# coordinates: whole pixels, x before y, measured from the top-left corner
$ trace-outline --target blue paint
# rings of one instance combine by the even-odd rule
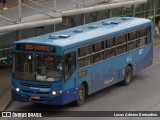
[[[78,94],[79,86],[84,82],[86,82],[88,86],[88,94],[90,94],[124,80],[124,76],[127,65],[132,65],[133,75],[135,75],[144,69],[152,64],[153,58],[153,26],[151,21],[147,19],[137,18],[128,18],[130,17],[124,18],[119,17],[115,18],[112,18],[77,27],[48,34],[15,42],[13,45],[13,52],[25,52],[16,49],[16,44],[27,43],[47,45],[54,46],[56,47],[56,53],[46,53],[55,55],[64,56],[64,54],[74,51],[76,52],[76,60],[77,58],[76,64],[77,64],[75,72],[67,82],[64,81],[64,77],[61,81],[55,82],[45,82],[27,81],[15,79],[13,75],[12,79],[12,86],[20,88],[20,92],[16,92],[15,90],[12,90],[12,100],[24,102],[42,103],[47,104],[59,105],[63,105],[73,101],[78,98]],[[78,68],[78,47],[84,44],[93,42],[100,39],[105,39],[118,34],[122,34],[135,29],[151,25],[152,28],[151,33],[151,44],[145,46],[141,48],[138,48],[125,54],[120,55],[103,61],[99,63],[91,65],[91,66],[81,69]],[[52,95],[52,91],[56,90],[62,90],[62,93],[58,95]],[[85,70],[86,70],[87,74],[82,77],[78,77],[78,73]],[[24,51],[27,53],[42,54],[47,54],[44,52],[35,52]],[[30,96],[37,96],[41,98],[37,100],[32,100]],[[96,29],[89,29],[90,26],[95,27],[96,25]],[[46,90],[48,92],[41,92],[40,89]]]

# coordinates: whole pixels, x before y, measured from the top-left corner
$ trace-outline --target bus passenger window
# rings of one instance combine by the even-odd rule
[[[137,39],[137,32],[135,31],[131,32],[129,34],[129,41]]]
[[[115,41],[116,45],[122,44],[126,42],[127,41],[127,37],[126,36],[128,35],[123,34],[125,35],[122,35],[115,37]]]
[[[128,48],[127,46],[128,50],[129,51],[136,49],[138,46],[137,41],[133,41],[128,43]]]
[[[78,57],[81,57],[87,55],[91,53],[90,46],[90,45],[86,46],[85,46],[78,49]]]
[[[147,40],[146,44],[150,44],[151,42],[151,27],[150,25],[147,29]]]
[[[147,36],[147,28],[144,28],[137,31],[138,38],[142,37]]]
[[[106,58],[111,58],[115,56],[116,55],[116,51],[115,46],[114,48],[108,49],[106,52]]]
[[[91,56],[89,56],[79,59],[79,68],[84,68],[82,67],[89,66],[91,63]]]
[[[113,38],[109,38],[111,39],[107,39],[106,42],[106,48],[109,48],[114,46],[115,45],[114,40]]]
[[[70,77],[71,77],[74,72],[76,68],[76,52],[71,52],[65,55],[65,81],[68,81]]]
[[[117,46],[117,53],[118,55],[121,54],[125,53],[127,50],[127,45],[126,44],[122,44],[124,45]]]
[[[103,52],[99,52],[101,53],[97,53],[93,55],[93,63],[96,63],[102,61],[104,59],[104,55]]]
[[[104,42],[103,41],[101,42],[99,42],[92,45],[93,51],[93,52],[97,52],[103,49],[104,47],[103,48]]]
[[[141,47],[145,45],[146,43],[146,37],[142,37],[144,38],[140,38],[139,41],[139,47]]]

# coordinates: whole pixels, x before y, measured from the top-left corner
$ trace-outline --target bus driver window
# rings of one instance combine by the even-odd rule
[[[76,52],[69,52],[71,53],[67,53],[65,56],[65,81],[68,81],[70,77],[71,77],[74,72],[76,68]]]

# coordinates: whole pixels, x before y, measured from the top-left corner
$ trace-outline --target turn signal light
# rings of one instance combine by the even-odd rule
[[[12,90],[16,90],[14,91],[19,92],[20,90],[21,89],[14,87],[16,86],[12,86]]]

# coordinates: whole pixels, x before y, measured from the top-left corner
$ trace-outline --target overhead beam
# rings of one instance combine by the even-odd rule
[[[62,11],[62,13],[59,13],[59,11],[57,15],[57,12],[53,13],[54,15],[52,16],[56,16],[59,18],[48,18],[48,19],[44,17],[44,19],[42,18],[44,20],[32,22],[25,22],[17,24],[5,26],[1,26],[0,29],[1,34],[3,32],[8,32],[18,30],[31,28],[44,26],[51,25],[55,24],[62,23],[62,18],[60,17],[70,16],[79,14],[83,14],[93,12],[105,10],[110,9],[121,7],[133,5],[143,4],[147,2],[147,0],[133,0],[131,1],[115,3],[105,4],[97,5],[90,7],[76,9],[70,10]],[[49,17],[53,15],[50,13],[46,14],[50,16],[47,17]],[[35,16],[31,16],[32,18]],[[45,20],[46,19],[48,20]]]
[[[56,19],[51,19],[40,21],[30,22],[17,24],[11,25],[0,27],[0,32],[8,32],[18,30],[26,29],[38,27],[51,25],[55,24],[62,23],[62,18],[54,18]]]
[[[101,11],[103,10],[116,8],[121,7],[128,6],[132,5],[143,4],[147,2],[147,0],[135,0],[131,1],[124,2],[114,3],[102,5],[100,5],[84,8],[82,8],[70,10],[62,11],[62,16],[70,16],[79,14],[83,14],[92,12]]]

